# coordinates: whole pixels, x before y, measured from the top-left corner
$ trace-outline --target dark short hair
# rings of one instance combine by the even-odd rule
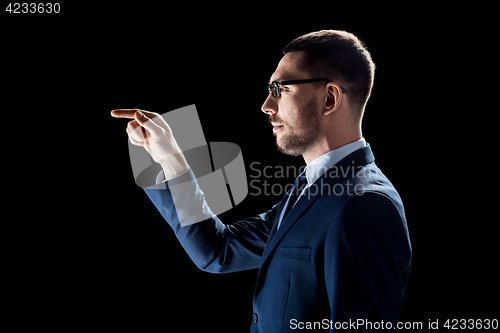
[[[333,30],[323,30],[306,34],[297,38],[292,41],[283,49],[283,53],[304,51],[304,56],[300,65],[300,69],[307,71],[315,78],[327,78],[341,85],[348,90],[348,97],[357,107],[355,116],[357,120],[360,120],[372,89],[374,78],[375,65],[365,45],[354,35],[345,31]]]

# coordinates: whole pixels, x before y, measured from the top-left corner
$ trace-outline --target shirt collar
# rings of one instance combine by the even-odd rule
[[[329,169],[342,160],[346,156],[355,151],[362,148],[367,144],[364,138],[361,139],[351,143],[342,146],[336,149],[330,151],[318,157],[309,164],[305,169],[307,181],[309,186],[310,186]]]

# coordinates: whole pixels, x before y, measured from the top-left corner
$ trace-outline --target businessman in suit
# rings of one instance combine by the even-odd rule
[[[371,148],[362,136],[361,123],[365,107],[372,89],[375,66],[368,51],[355,35],[342,31],[328,30],[310,33],[297,38],[285,47],[284,54],[268,84],[269,94],[261,109],[269,117],[279,151],[290,155],[303,157],[308,166],[296,180],[292,189],[270,211],[227,225],[211,212],[191,170],[164,120],[155,113],[133,109],[112,110],[112,116],[131,118],[127,128],[131,142],[147,149],[155,161],[161,164],[163,169],[154,186],[145,188],[146,193],[172,228],[188,255],[201,270],[213,273],[226,273],[255,268],[259,270],[254,293],[251,332],[290,332],[299,330],[336,331],[368,331],[379,327],[389,331],[396,326],[409,273],[411,260],[411,247],[402,200],[394,187],[375,164]],[[186,223],[184,217],[189,214],[200,214],[198,223]],[[179,192],[178,184],[186,184]]]

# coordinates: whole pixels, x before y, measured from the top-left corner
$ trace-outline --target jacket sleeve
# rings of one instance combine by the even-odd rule
[[[272,226],[275,212],[275,208],[251,218],[228,225],[221,222],[219,218],[211,212],[204,198],[204,194],[199,188],[193,173],[190,169],[187,173],[171,181],[167,181],[144,189],[146,193],[169,225],[170,225],[179,241],[191,259],[200,270],[213,273],[226,273],[250,269],[259,267],[262,254]],[[179,184],[183,188],[177,188]]]
[[[329,229],[325,245],[325,279],[331,311],[331,322],[343,331],[353,329],[357,331],[373,331],[375,326],[383,323],[379,328],[395,327],[400,313],[402,299],[410,268],[411,250],[405,227],[406,223],[404,215],[388,197],[380,193],[367,192],[362,195],[349,198],[341,207],[335,216]],[[335,331],[333,324],[330,328]]]

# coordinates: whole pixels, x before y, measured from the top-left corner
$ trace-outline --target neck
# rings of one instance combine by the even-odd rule
[[[303,157],[307,165],[320,156],[330,151],[338,148],[342,146],[356,141],[362,138],[361,128],[357,126],[356,130],[345,131],[342,133],[341,131],[337,132],[329,133],[330,135],[321,137],[306,150],[302,154]]]

